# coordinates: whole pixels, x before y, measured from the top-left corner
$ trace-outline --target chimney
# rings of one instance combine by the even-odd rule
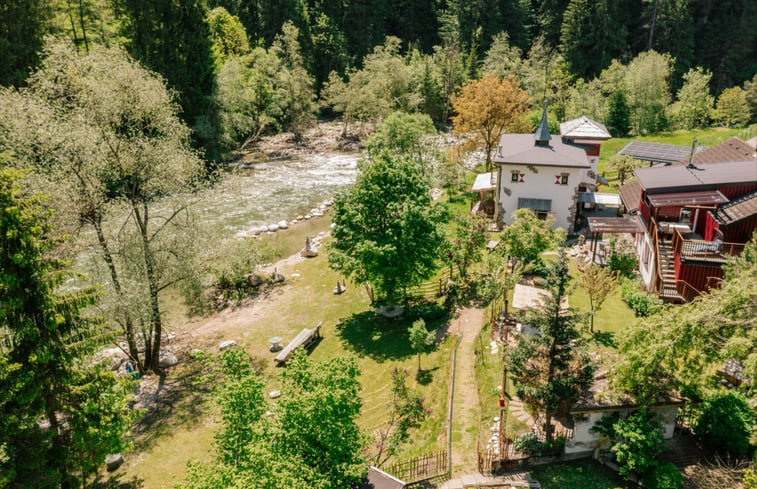
[[[547,116],[547,101],[545,100],[543,104],[543,112],[541,120],[537,129],[534,135],[535,145],[540,146],[544,146],[548,145],[551,138],[548,125]]]

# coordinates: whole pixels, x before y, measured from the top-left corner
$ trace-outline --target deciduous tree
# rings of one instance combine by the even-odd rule
[[[529,209],[518,209],[513,214],[514,221],[502,232],[502,239],[506,246],[507,253],[516,258],[523,260],[527,265],[540,263],[540,253],[560,246],[565,240],[565,231],[560,228],[554,228],[554,216],[549,216],[543,220],[538,218],[535,212]]]
[[[671,107],[672,118],[680,129],[691,129],[705,127],[709,122],[714,103],[714,99],[709,91],[709,84],[712,74],[699,67],[690,70],[683,75],[683,85],[677,95],[677,100]]]
[[[479,143],[483,145],[486,158],[486,170],[490,172],[492,165],[492,155],[503,132],[521,130],[526,128],[523,118],[528,112],[529,104],[529,99],[526,93],[512,77],[508,77],[501,80],[494,75],[486,75],[480,80],[472,80],[463,86],[458,96],[453,99],[453,108],[456,113],[452,118],[455,132],[460,133],[473,133]]]
[[[580,286],[586,293],[589,299],[590,311],[590,331],[594,333],[594,321],[595,315],[601,308],[604,302],[617,286],[617,275],[607,268],[594,264],[590,264],[584,270],[580,271],[579,282]]]
[[[623,185],[628,177],[632,175],[633,170],[644,165],[641,160],[637,160],[629,156],[616,154],[615,156],[611,157],[607,164],[606,168],[617,171],[617,176],[620,181],[619,184]]]
[[[443,237],[439,227],[442,216],[441,208],[432,206],[429,185],[422,175],[419,165],[405,157],[400,157],[382,153],[361,164],[362,173],[349,191],[337,195],[333,208],[334,240],[329,246],[329,265],[360,283],[370,284],[387,299],[394,299],[397,292],[418,284],[434,271]]]
[[[32,78],[29,91],[0,91],[1,107],[5,123],[0,126],[3,135],[0,148],[16,152],[20,166],[33,168],[44,186],[49,188],[69,225],[86,225],[95,231],[98,269],[104,270],[110,293],[106,302],[109,318],[123,329],[130,355],[141,371],[157,369],[163,325],[160,297],[168,287],[183,278],[184,262],[192,248],[186,244],[193,220],[184,200],[167,201],[166,196],[191,190],[203,172],[202,162],[189,145],[189,129],[177,118],[177,109],[161,80],[143,69],[118,48],[105,49],[94,46],[87,55],[78,53],[65,43],[54,43],[48,46],[42,67]],[[153,206],[159,201],[165,204],[158,210]]]
[[[718,98],[715,110],[715,117],[719,123],[727,127],[743,127],[750,121],[750,113],[746,91],[739,87],[732,87],[723,91]]]
[[[412,326],[408,330],[409,339],[412,349],[418,354],[418,372],[421,372],[421,354],[425,352],[434,344],[435,334],[433,331],[428,331],[424,319],[420,319],[413,322]]]

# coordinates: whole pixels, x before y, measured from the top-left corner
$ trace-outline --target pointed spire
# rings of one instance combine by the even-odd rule
[[[537,145],[547,145],[551,139],[551,136],[549,130],[547,118],[547,102],[545,99],[543,106],[543,112],[541,120],[537,129],[534,135],[535,143]]]

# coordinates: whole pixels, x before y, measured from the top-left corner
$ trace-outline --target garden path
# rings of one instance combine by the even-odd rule
[[[475,363],[474,342],[484,323],[484,310],[477,308],[463,308],[457,321],[457,330],[462,336],[457,355],[452,420],[452,474],[469,473],[477,470],[477,460],[476,445],[481,413],[481,407],[479,398],[475,373]]]

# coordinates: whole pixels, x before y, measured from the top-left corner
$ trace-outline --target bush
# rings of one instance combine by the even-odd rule
[[[564,449],[566,441],[566,437],[561,435],[555,438],[551,441],[540,442],[534,433],[527,433],[518,437],[515,442],[515,450],[519,452],[534,455],[561,455]]]
[[[744,456],[748,451],[752,424],[756,421],[754,412],[744,398],[733,392],[714,394],[705,400],[702,404],[700,413],[694,424],[694,432],[699,439],[708,446],[723,449],[736,456]]]
[[[647,474],[643,479],[644,486],[651,489],[681,489],[683,486],[683,478],[676,466],[669,462],[666,462],[657,466],[649,472]]]
[[[627,477],[631,474],[643,475],[658,465],[656,458],[661,453],[664,446],[663,429],[654,414],[643,409],[626,418],[616,421],[613,426],[614,434],[614,443],[611,447],[611,451],[615,453],[621,475]]]
[[[634,276],[637,266],[637,261],[634,249],[623,242],[620,242],[616,239],[611,239],[610,242],[608,265],[611,270],[616,272],[622,277],[631,278]]]
[[[421,319],[428,322],[444,318],[448,311],[442,306],[435,302],[423,302],[411,308],[405,316],[412,321]]]
[[[624,277],[621,282],[621,297],[635,313],[636,317],[647,317],[657,312],[663,303],[653,294],[647,293],[639,282]]]

